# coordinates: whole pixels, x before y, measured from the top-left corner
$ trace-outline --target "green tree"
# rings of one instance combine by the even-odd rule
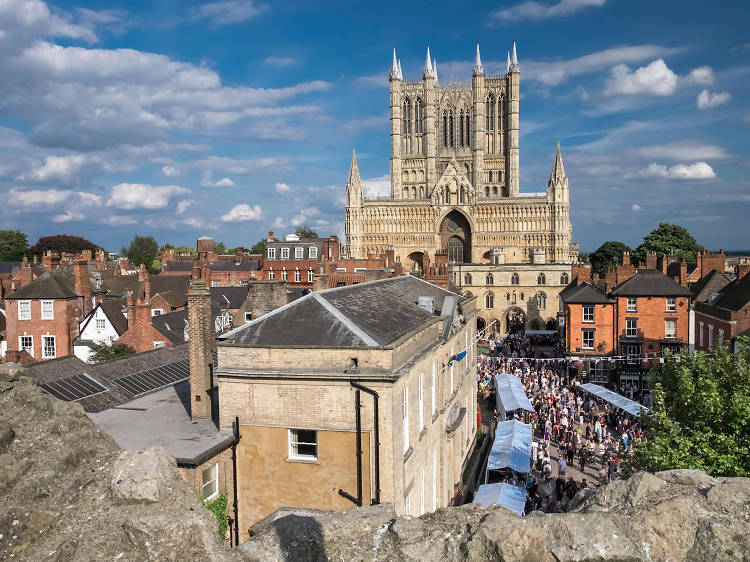
[[[607,241],[600,246],[596,251],[589,254],[588,258],[591,265],[592,272],[599,274],[601,276],[605,275],[609,267],[616,264],[622,264],[622,259],[624,252],[632,252],[631,248],[623,243],[616,241]]]
[[[317,231],[307,225],[300,225],[295,229],[295,234],[301,238],[319,238]]]
[[[657,228],[644,237],[644,242],[636,248],[634,255],[639,263],[644,263],[647,252],[654,252],[658,255],[674,255],[680,258],[684,258],[688,262],[694,262],[696,259],[696,254],[702,251],[703,247],[699,244],[687,230],[681,226],[669,223],[660,223]]]
[[[220,255],[227,254],[228,251],[225,245],[222,241],[219,241],[215,246],[215,252]]]
[[[128,260],[132,266],[138,267],[142,264],[145,264],[150,273],[159,273],[151,270],[154,261],[159,255],[159,247],[157,242],[152,236],[142,236],[136,235],[130,243],[126,253]]]
[[[62,234],[44,237],[40,237],[36,244],[31,248],[30,253],[33,255],[41,255],[46,251],[53,251],[59,254],[66,253],[74,254],[85,250],[89,250],[93,253],[103,249],[90,241],[81,237]]]
[[[249,254],[260,254],[264,256],[267,242],[266,238],[263,238],[249,249]]]
[[[161,259],[157,257],[151,263],[148,269],[150,273],[155,274],[157,274],[161,272],[162,267],[162,263]]]
[[[0,261],[20,261],[23,256],[27,254],[29,247],[27,239],[27,235],[19,230],[0,230]]]
[[[100,363],[135,354],[135,349],[123,343],[115,342],[110,345],[104,343],[100,344],[96,344],[92,347],[92,351],[89,357],[89,363]]]
[[[656,471],[681,468],[700,469],[714,476],[750,476],[750,350],[748,338],[740,338],[738,353],[732,354],[724,344],[711,353],[682,351],[676,355],[667,355],[661,371],[652,373],[654,406],[641,418],[648,440],[636,443],[633,453],[625,461],[626,473],[637,470]]]
[[[187,254],[192,255],[193,259],[197,259],[197,253],[194,248],[181,245],[173,248],[175,255],[183,255]]]

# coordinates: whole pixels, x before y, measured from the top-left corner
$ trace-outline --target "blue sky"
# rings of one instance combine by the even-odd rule
[[[75,233],[115,251],[137,234],[153,235],[160,243],[191,244],[204,233],[231,245],[251,245],[270,230],[283,234],[305,222],[323,234],[342,234],[344,187],[352,148],[356,147],[367,193],[388,192],[389,159],[387,72],[395,45],[406,79],[420,78],[427,44],[437,61],[440,81],[470,81],[475,42],[480,42],[485,73],[502,72],[507,50],[516,39],[521,71],[521,192],[543,191],[551,167],[555,141],[559,138],[570,183],[573,236],[584,250],[593,250],[605,240],[620,240],[634,246],[662,220],[682,224],[707,248],[750,249],[750,153],[750,37],[746,32],[747,10],[744,2],[651,1],[587,0],[452,3],[430,2],[266,2],[248,0],[143,2],[0,0],[0,201],[0,228],[21,228],[33,243],[40,235]]]

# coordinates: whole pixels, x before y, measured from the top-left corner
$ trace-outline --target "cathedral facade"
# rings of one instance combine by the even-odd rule
[[[390,81],[390,196],[373,199],[364,198],[356,160],[354,156],[346,188],[346,216],[345,227],[347,250],[352,257],[364,257],[391,249],[406,268],[418,270],[426,263],[433,262],[436,253],[446,253],[450,263],[569,263],[577,261],[577,246],[571,243],[568,182],[558,144],[551,175],[545,193],[523,193],[519,192],[519,90],[520,72],[514,43],[512,56],[508,54],[507,73],[495,76],[484,74],[478,46],[471,84],[453,83],[443,85],[438,82],[437,63],[430,58],[429,47],[421,80],[404,81],[400,63],[394,51]]]

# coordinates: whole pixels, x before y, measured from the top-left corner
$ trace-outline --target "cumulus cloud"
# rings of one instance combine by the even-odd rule
[[[557,3],[549,4],[538,2],[533,0],[524,2],[520,4],[494,12],[490,17],[501,22],[516,22],[523,19],[530,19],[534,20],[558,17],[567,16],[589,7],[600,7],[604,5],[607,0],[561,0]]]
[[[161,173],[166,177],[176,177],[180,175],[180,171],[177,167],[170,165],[164,165],[161,169]]]
[[[655,163],[651,163],[642,173],[636,175],[643,177],[656,177],[674,179],[689,179],[693,180],[710,179],[715,178],[715,173],[711,166],[705,162],[696,162],[691,164],[681,164],[669,167]]]
[[[731,94],[727,92],[709,92],[707,89],[703,89],[697,97],[696,104],[698,108],[704,110],[712,108],[729,102],[731,98]]]
[[[23,175],[18,179],[22,181],[39,184],[48,184],[52,183],[66,185],[70,185],[80,182],[84,176],[90,176],[100,172],[111,172],[114,168],[108,164],[99,156],[94,156],[77,154],[59,157],[55,156],[46,156],[44,164],[31,169],[28,174]]]
[[[87,217],[85,214],[79,211],[69,210],[62,214],[57,214],[52,217],[52,222],[58,223],[83,220]]]
[[[124,210],[141,209],[153,210],[154,209],[162,209],[169,206],[171,198],[178,195],[186,195],[190,193],[189,190],[176,185],[160,186],[155,186],[147,184],[140,184],[122,183],[112,187],[110,196],[107,202],[107,206],[113,206]]]
[[[287,193],[291,191],[291,187],[287,184],[282,182],[277,182],[275,185],[275,191],[280,194]]]
[[[115,215],[111,215],[104,218],[102,222],[113,226],[117,226],[137,224],[138,220],[133,217],[129,216]]]
[[[642,207],[637,204],[633,204],[631,208],[634,211],[640,211]]]
[[[709,66],[702,66],[694,69],[683,79],[689,83],[701,85],[710,85],[714,83],[714,78],[713,69]]]
[[[194,201],[190,200],[181,200],[177,205],[177,214],[179,215],[183,215],[186,210],[191,206],[193,205]]]
[[[258,204],[251,206],[247,204],[239,204],[234,207],[227,213],[221,216],[221,220],[225,222],[242,222],[259,220],[263,218],[262,210]]]
[[[191,14],[193,19],[206,19],[215,26],[243,22],[251,19],[267,11],[270,8],[264,4],[258,4],[252,0],[223,0],[204,4],[194,9]]]
[[[73,22],[73,15],[60,10],[53,14],[45,2],[41,0],[3,0],[0,5],[0,47],[5,44],[9,46],[26,43],[39,36],[62,37],[83,40],[89,42],[97,42],[97,37],[91,26]]]
[[[387,174],[379,177],[366,179],[362,180],[363,188],[363,193],[365,197],[372,198],[379,196],[390,195],[390,191],[391,187],[390,182],[390,175]]]
[[[282,218],[277,216],[272,225],[275,228],[285,228],[286,226]]]
[[[59,205],[71,201],[84,206],[97,206],[101,204],[102,197],[92,193],[53,189],[43,190],[23,190],[15,188],[8,192],[6,201],[13,205],[27,207],[52,206]]]
[[[236,175],[248,175],[291,168],[291,164],[288,158],[280,157],[267,157],[252,159],[235,159],[227,157],[215,156],[211,156],[206,158],[197,160],[192,163],[193,167],[204,170],[221,171]]]
[[[313,206],[301,209],[290,221],[291,226],[299,226],[307,222],[310,218],[319,214],[320,212],[318,208]]]
[[[678,82],[678,77],[666,64],[663,59],[657,59],[648,65],[634,70],[623,64],[617,65],[611,69],[611,75],[606,84],[605,95],[638,95],[669,96],[675,92]]]
[[[284,57],[268,56],[264,61],[265,65],[284,67],[289,66],[293,66],[299,64],[299,60],[295,58],[289,57]]]
[[[691,141],[681,141],[667,144],[646,146],[637,149],[636,153],[645,158],[655,158],[686,161],[690,160],[705,159],[725,159],[729,156],[723,147]]]
[[[237,184],[233,181],[227,177],[225,177],[217,181],[212,181],[212,171],[206,171],[203,175],[200,185],[203,187],[233,187]]]

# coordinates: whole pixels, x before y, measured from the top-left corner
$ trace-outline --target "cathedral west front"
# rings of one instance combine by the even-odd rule
[[[404,266],[415,272],[434,260],[437,253],[447,254],[450,264],[497,264],[530,263],[567,264],[577,261],[577,246],[571,242],[568,182],[558,145],[546,191],[522,194],[519,188],[519,91],[520,71],[514,43],[512,55],[508,54],[507,71],[500,75],[484,75],[478,45],[471,83],[439,83],[436,63],[430,57],[429,48],[421,80],[404,80],[400,62],[394,53],[390,77],[390,196],[370,199],[364,197],[355,156],[346,186],[346,242],[351,257],[364,257],[391,249]]]

